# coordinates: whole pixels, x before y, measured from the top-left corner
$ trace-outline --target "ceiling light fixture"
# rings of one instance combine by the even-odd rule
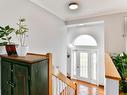
[[[74,2],[70,3],[69,4],[69,9],[74,10],[78,9],[79,5],[78,3]]]

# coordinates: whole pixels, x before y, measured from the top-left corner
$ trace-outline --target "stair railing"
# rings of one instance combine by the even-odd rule
[[[53,86],[52,84],[53,88],[53,95],[77,95],[77,84],[69,79],[63,74],[58,70],[55,68],[52,69],[52,74]]]
[[[49,85],[48,91],[48,95],[77,95],[77,84],[69,79],[62,73],[57,69],[55,68],[53,68],[52,63],[52,55],[53,54],[49,53],[46,55],[48,59],[48,78],[49,76],[48,81],[48,87]]]

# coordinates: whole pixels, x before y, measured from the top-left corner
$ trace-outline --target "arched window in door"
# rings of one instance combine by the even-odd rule
[[[97,42],[96,41],[92,36],[88,35],[81,35],[79,36],[75,39],[73,44],[76,46],[97,46]]]

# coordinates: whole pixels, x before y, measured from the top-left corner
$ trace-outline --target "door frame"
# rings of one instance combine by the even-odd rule
[[[71,63],[72,69],[73,67],[74,57],[73,53],[74,55],[74,52],[82,52],[80,51],[86,52],[84,51],[88,52],[88,71],[88,75],[90,75],[90,77],[87,78],[89,79],[85,78],[80,78],[82,77],[78,78],[80,77],[76,75],[73,75],[73,69],[71,71],[72,71],[71,75],[72,73],[72,78],[77,79],[83,81],[89,82],[94,84],[98,84],[99,76],[99,67],[98,69],[99,64],[98,57],[99,53],[97,47],[91,47],[93,48],[89,47],[77,47],[76,49],[72,50],[72,59]],[[92,53],[93,53],[96,52],[97,57],[96,64],[97,62],[96,67],[96,80],[92,80],[91,76],[92,77],[92,75],[91,70],[89,68],[91,68],[91,63],[92,65],[91,58],[92,60],[91,56],[92,58]],[[80,74],[79,70],[80,71],[79,69],[77,73],[76,71],[76,74],[80,75]],[[79,60],[76,60],[76,64],[77,62]],[[76,56],[77,58],[77,53]]]

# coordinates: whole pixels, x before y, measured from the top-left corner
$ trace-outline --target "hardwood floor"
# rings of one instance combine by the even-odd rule
[[[76,82],[78,85],[78,95],[104,95],[104,87],[98,87],[95,85],[84,82],[76,81]]]
[[[126,94],[122,92],[120,92],[120,95],[127,95],[127,92]]]

